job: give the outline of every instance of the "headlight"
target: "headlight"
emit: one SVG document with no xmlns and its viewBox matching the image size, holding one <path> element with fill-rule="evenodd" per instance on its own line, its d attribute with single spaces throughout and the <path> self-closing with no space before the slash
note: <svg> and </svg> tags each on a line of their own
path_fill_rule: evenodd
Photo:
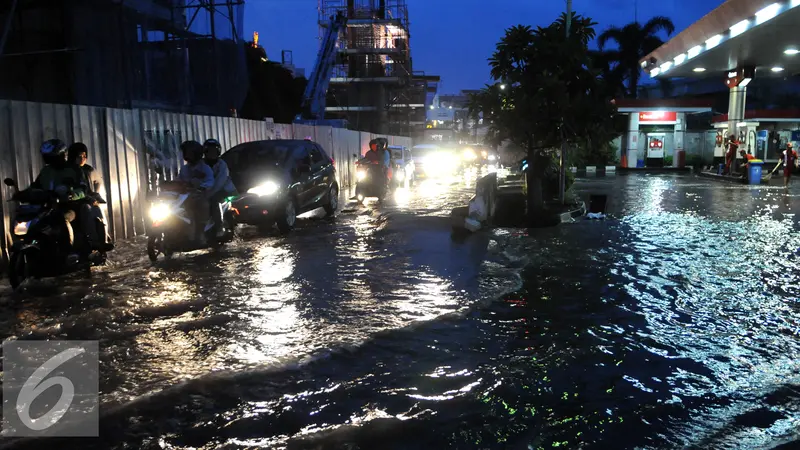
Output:
<svg viewBox="0 0 800 450">
<path fill-rule="evenodd" d="M 488 158 L 489 161 L 495 161 L 496 159 L 496 155 L 492 154 L 493 155 L 489 155 Z"/>
<path fill-rule="evenodd" d="M 166 219 L 171 213 L 170 209 L 168 205 L 163 203 L 158 203 L 151 206 L 150 211 L 150 217 L 153 222 L 160 222 Z"/>
<path fill-rule="evenodd" d="M 366 178 L 367 174 L 365 170 L 361 169 L 359 171 L 358 169 L 356 176 L 358 181 L 361 181 Z"/>
<path fill-rule="evenodd" d="M 481 152 L 482 156 L 482 157 L 486 158 L 488 154 L 487 151 L 483 151 Z"/>
<path fill-rule="evenodd" d="M 397 180 L 400 182 L 404 181 L 405 175 L 404 171 L 400 170 L 399 169 L 396 173 Z"/>
<path fill-rule="evenodd" d="M 477 156 L 474 150 L 470 148 L 464 150 L 463 154 L 463 158 L 466 160 L 474 160 L 478 157 Z"/>
<path fill-rule="evenodd" d="M 14 229 L 14 234 L 17 235 L 23 235 L 27 234 L 27 232 L 30 226 L 31 222 L 19 222 L 15 224 Z"/>
<path fill-rule="evenodd" d="M 277 192 L 279 188 L 277 184 L 273 182 L 269 181 L 257 186 L 252 188 L 247 191 L 248 193 L 253 194 L 260 196 L 266 196 L 271 195 Z"/>
</svg>

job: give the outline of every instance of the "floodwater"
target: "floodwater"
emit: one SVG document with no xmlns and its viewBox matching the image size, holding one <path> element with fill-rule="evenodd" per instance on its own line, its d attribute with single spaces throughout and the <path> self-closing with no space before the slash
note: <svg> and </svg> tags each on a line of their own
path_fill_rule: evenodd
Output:
<svg viewBox="0 0 800 450">
<path fill-rule="evenodd" d="M 469 182 L 430 183 L 412 188 L 385 205 L 348 206 L 334 221 L 310 218 L 288 237 L 259 235 L 246 229 L 241 241 L 217 253 L 197 252 L 151 266 L 140 240 L 116 252 L 114 264 L 86 279 L 79 276 L 41 282 L 22 295 L 0 289 L 0 333 L 20 339 L 98 339 L 101 347 L 101 438 L 47 443 L 59 448 L 268 448 L 334 449 L 505 448 L 770 448 L 794 440 L 800 413 L 800 311 L 798 210 L 800 190 L 722 184 L 688 176 L 623 176 L 578 182 L 577 192 L 610 194 L 607 221 L 583 221 L 543 230 L 496 230 L 457 240 L 450 235 L 449 210 L 466 202 L 473 188 Z"/>
</svg>

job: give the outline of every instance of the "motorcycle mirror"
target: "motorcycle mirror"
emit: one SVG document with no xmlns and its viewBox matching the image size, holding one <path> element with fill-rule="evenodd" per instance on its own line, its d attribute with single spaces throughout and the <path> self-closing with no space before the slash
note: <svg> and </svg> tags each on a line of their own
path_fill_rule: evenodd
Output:
<svg viewBox="0 0 800 450">
<path fill-rule="evenodd" d="M 358 155 L 354 153 L 353 156 L 354 158 L 358 159 L 359 156 Z"/>
<path fill-rule="evenodd" d="M 16 185 L 15 181 L 13 179 L 9 178 L 5 178 L 3 182 L 4 182 L 5 185 L 11 187 L 15 187 Z"/>
</svg>

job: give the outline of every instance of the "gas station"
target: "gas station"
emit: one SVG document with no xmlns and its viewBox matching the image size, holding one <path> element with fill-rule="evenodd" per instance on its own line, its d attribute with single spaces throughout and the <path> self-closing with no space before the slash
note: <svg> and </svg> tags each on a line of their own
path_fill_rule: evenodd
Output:
<svg viewBox="0 0 800 450">
<path fill-rule="evenodd" d="M 668 158 L 673 159 L 676 165 L 682 165 L 680 161 L 685 155 L 685 139 L 687 131 L 687 116 L 693 114 L 712 113 L 712 101 L 700 99 L 662 99 L 658 100 L 642 99 L 616 99 L 615 103 L 619 113 L 629 115 L 627 135 L 627 151 L 621 154 L 621 167 L 663 167 Z"/>
<path fill-rule="evenodd" d="M 729 89 L 728 114 L 712 119 L 713 126 L 717 131 L 716 145 L 714 153 L 715 160 L 723 159 L 725 152 L 724 142 L 731 136 L 758 158 L 768 162 L 777 160 L 788 142 L 800 140 L 800 110 L 746 110 L 747 87 L 754 79 L 771 78 L 777 83 L 800 72 L 800 36 L 796 27 L 800 22 L 800 0 L 727 0 L 720 6 L 680 33 L 640 61 L 642 67 L 653 79 L 672 78 L 703 78 L 716 77 Z M 682 149 L 683 145 L 679 137 L 685 114 L 712 110 L 698 105 L 686 105 L 693 100 L 671 99 L 672 105 L 633 105 L 619 104 L 619 112 L 631 113 L 627 150 L 646 148 L 648 164 L 661 156 L 660 148 Z M 647 134 L 645 147 L 638 142 L 642 128 L 655 125 L 674 127 L 671 140 L 668 131 L 657 130 Z M 652 142 L 661 136 L 663 140 L 652 149 Z M 628 154 L 628 167 L 635 167 Z"/>
</svg>

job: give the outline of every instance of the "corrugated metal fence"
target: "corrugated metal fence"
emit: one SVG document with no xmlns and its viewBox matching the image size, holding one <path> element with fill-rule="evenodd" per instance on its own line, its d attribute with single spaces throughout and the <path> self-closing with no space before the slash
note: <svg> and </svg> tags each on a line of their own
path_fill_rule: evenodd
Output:
<svg viewBox="0 0 800 450">
<path fill-rule="evenodd" d="M 21 187 L 29 186 L 43 166 L 39 151 L 40 143 L 56 137 L 68 143 L 83 142 L 89 149 L 88 160 L 103 176 L 110 230 L 116 240 L 145 234 L 144 217 L 147 193 L 153 189 L 159 176 L 167 180 L 176 177 L 182 161 L 178 146 L 185 140 L 203 141 L 209 138 L 217 138 L 225 150 L 244 142 L 269 139 L 298 139 L 311 138 L 323 146 L 335 160 L 341 188 L 350 187 L 354 179 L 354 153 L 365 154 L 369 141 L 378 135 L 323 126 L 275 124 L 270 121 L 256 121 L 222 117 L 199 116 L 150 110 L 129 110 L 0 100 L 0 178 L 14 178 Z M 7 246 L 10 241 L 9 220 L 13 210 L 13 203 L 7 203 L 11 190 L 3 186 L 0 190 L 0 208 L 3 218 L 0 224 L 4 238 L 0 242 L 3 257 L 7 257 Z M 389 140 L 392 145 L 412 146 L 411 138 L 390 136 Z"/>
</svg>

